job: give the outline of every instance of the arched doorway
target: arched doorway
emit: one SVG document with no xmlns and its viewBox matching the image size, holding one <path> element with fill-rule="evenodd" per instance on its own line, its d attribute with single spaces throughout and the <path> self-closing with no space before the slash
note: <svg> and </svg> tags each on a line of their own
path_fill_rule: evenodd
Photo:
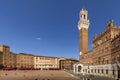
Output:
<svg viewBox="0 0 120 80">
<path fill-rule="evenodd" d="M 83 73 L 83 64 L 79 62 L 78 62 L 74 64 L 74 72 L 80 74 L 78 73 Z"/>
<path fill-rule="evenodd" d="M 81 72 L 82 67 L 80 66 L 78 66 L 78 72 Z"/>
</svg>

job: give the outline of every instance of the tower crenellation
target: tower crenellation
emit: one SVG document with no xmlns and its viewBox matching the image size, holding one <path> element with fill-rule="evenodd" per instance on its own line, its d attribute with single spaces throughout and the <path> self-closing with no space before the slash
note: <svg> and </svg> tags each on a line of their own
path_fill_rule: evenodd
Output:
<svg viewBox="0 0 120 80">
<path fill-rule="evenodd" d="M 87 19 L 88 15 L 88 11 L 86 9 L 82 9 L 80 12 L 79 17 L 80 21 L 79 19 L 78 26 L 79 31 L 81 28 L 85 28 L 88 29 L 89 25 L 89 20 Z"/>
</svg>

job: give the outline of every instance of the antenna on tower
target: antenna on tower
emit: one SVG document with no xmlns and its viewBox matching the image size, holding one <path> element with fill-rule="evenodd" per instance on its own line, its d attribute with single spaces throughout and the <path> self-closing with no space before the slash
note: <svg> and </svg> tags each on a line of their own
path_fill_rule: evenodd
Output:
<svg viewBox="0 0 120 80">
<path fill-rule="evenodd" d="M 85 10 L 86 10 L 85 6 L 84 5 L 82 9 Z"/>
</svg>

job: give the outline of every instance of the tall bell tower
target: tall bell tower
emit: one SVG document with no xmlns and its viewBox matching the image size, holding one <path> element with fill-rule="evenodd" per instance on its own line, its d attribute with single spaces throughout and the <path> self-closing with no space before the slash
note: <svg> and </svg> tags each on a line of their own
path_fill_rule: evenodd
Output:
<svg viewBox="0 0 120 80">
<path fill-rule="evenodd" d="M 78 25 L 79 35 L 79 48 L 80 56 L 83 52 L 84 53 L 88 51 L 88 33 L 89 23 L 90 25 L 88 18 L 87 20 L 88 15 L 88 11 L 86 9 L 82 8 L 81 12 L 80 10 Z"/>
</svg>

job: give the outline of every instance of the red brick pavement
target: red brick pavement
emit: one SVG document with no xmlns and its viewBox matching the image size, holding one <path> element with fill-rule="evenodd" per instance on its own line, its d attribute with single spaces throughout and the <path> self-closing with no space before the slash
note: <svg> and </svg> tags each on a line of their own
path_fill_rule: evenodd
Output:
<svg viewBox="0 0 120 80">
<path fill-rule="evenodd" d="M 59 71 L 55 70 L 57 71 L 42 70 L 44 71 L 21 71 L 17 70 L 19 71 L 0 71 L 0 80 L 81 80 L 63 71 L 57 70 Z"/>
</svg>

